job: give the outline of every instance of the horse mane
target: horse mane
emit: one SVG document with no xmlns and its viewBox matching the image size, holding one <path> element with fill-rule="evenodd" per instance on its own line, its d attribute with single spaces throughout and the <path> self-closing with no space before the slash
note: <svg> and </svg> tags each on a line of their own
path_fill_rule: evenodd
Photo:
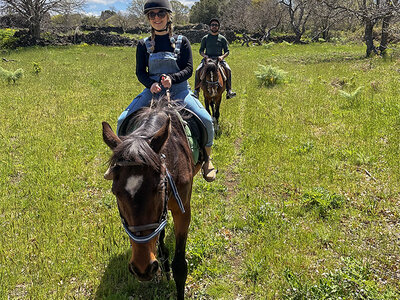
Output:
<svg viewBox="0 0 400 300">
<path fill-rule="evenodd" d="M 207 59 L 205 62 L 205 69 L 206 73 L 211 72 L 217 72 L 218 70 L 218 62 L 214 61 L 216 60 L 211 59 Z"/>
<path fill-rule="evenodd" d="M 156 101 L 152 107 L 144 107 L 137 111 L 132 120 L 136 128 L 133 132 L 126 136 L 121 138 L 122 142 L 114 149 L 113 154 L 110 160 L 110 165 L 115 165 L 122 161 L 127 161 L 133 164 L 149 166 L 156 171 L 161 171 L 161 160 L 160 155 L 155 152 L 148 143 L 155 134 L 167 121 L 170 116 L 172 124 L 176 123 L 176 112 L 182 108 L 175 102 L 168 104 L 166 97 L 163 97 Z"/>
</svg>

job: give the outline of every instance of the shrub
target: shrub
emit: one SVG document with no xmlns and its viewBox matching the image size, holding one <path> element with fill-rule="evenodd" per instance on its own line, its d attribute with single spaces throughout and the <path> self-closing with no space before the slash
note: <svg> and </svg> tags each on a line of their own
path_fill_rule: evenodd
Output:
<svg viewBox="0 0 400 300">
<path fill-rule="evenodd" d="M 0 29 L 0 49 L 5 48 L 13 48 L 15 43 L 18 39 L 15 37 L 14 36 L 14 32 L 15 34 L 16 30 L 10 29 Z"/>
<path fill-rule="evenodd" d="M 287 73 L 277 68 L 273 67 L 269 65 L 268 66 L 260 65 L 259 70 L 255 72 L 258 81 L 260 86 L 263 86 L 270 87 L 280 83 L 284 82 L 285 79 L 287 75 Z"/>
<path fill-rule="evenodd" d="M 16 81 L 23 77 L 23 69 L 18 69 L 15 71 L 14 72 L 6 70 L 0 67 L 0 78 L 2 78 L 9 83 L 13 82 L 15 84 Z"/>
<path fill-rule="evenodd" d="M 41 72 L 42 68 L 39 63 L 35 62 L 33 62 L 33 71 L 35 75 L 37 75 Z"/>
<path fill-rule="evenodd" d="M 344 98 L 345 98 L 347 102 L 347 106 L 352 108 L 353 107 L 358 107 L 360 103 L 359 102 L 359 97 L 364 87 L 363 86 L 359 86 L 355 91 L 349 93 L 343 90 L 339 90 L 340 95 Z"/>
<path fill-rule="evenodd" d="M 306 208 L 310 209 L 312 208 L 316 208 L 319 214 L 322 218 L 326 217 L 329 211 L 329 210 L 339 208 L 341 207 L 344 201 L 343 196 L 333 193 L 323 188 L 314 188 L 311 192 L 306 192 L 303 196 L 303 204 Z"/>
</svg>

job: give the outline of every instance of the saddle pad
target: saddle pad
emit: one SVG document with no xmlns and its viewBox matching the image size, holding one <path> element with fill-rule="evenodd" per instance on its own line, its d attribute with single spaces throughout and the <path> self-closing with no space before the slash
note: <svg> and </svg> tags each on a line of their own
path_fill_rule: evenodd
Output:
<svg viewBox="0 0 400 300">
<path fill-rule="evenodd" d="M 199 144 L 196 138 L 192 135 L 192 131 L 190 129 L 189 125 L 183 120 L 181 120 L 185 131 L 186 136 L 188 140 L 189 145 L 192 152 L 192 156 L 193 158 L 194 164 L 198 164 L 197 163 L 199 159 L 199 155 L 200 149 Z"/>
</svg>

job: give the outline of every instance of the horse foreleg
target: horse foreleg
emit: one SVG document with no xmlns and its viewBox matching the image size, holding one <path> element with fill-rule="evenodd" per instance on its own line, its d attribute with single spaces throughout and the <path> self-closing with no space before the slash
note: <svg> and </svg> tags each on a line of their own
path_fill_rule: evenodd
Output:
<svg viewBox="0 0 400 300">
<path fill-rule="evenodd" d="M 219 123 L 220 109 L 221 97 L 217 102 L 216 100 L 215 107 L 215 114 L 214 114 L 216 121 L 217 125 Z"/>
<path fill-rule="evenodd" d="M 210 104 L 210 100 L 209 102 L 208 99 L 205 98 L 205 107 L 207 112 L 211 115 L 209 104 Z"/>
<path fill-rule="evenodd" d="M 178 212 L 174 215 L 174 219 L 175 241 L 176 239 L 175 248 L 175 253 L 174 258 L 172 264 L 173 275 L 177 290 L 177 300 L 183 300 L 184 298 L 185 284 L 187 276 L 188 270 L 187 266 L 187 262 L 185 258 L 185 251 L 188 232 L 189 225 L 190 221 L 190 208 L 183 214 Z"/>
<path fill-rule="evenodd" d="M 169 255 L 169 251 L 164 242 L 165 233 L 165 229 L 161 231 L 159 238 L 158 254 L 160 258 L 162 266 L 166 276 L 167 280 L 170 280 L 170 270 Z"/>
<path fill-rule="evenodd" d="M 212 115 L 211 114 L 214 126 L 218 123 L 217 122 L 215 115 L 216 117 L 215 113 L 216 115 L 215 109 L 215 105 L 214 101 L 211 101 L 211 105 Z"/>
</svg>

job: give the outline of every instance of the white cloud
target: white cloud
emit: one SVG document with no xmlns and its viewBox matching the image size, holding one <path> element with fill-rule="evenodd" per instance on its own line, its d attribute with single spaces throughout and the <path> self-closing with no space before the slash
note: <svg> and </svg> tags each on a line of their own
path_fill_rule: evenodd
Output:
<svg viewBox="0 0 400 300">
<path fill-rule="evenodd" d="M 195 0 L 180 0 L 181 3 L 189 7 L 190 7 L 196 2 L 198 1 Z"/>
</svg>

